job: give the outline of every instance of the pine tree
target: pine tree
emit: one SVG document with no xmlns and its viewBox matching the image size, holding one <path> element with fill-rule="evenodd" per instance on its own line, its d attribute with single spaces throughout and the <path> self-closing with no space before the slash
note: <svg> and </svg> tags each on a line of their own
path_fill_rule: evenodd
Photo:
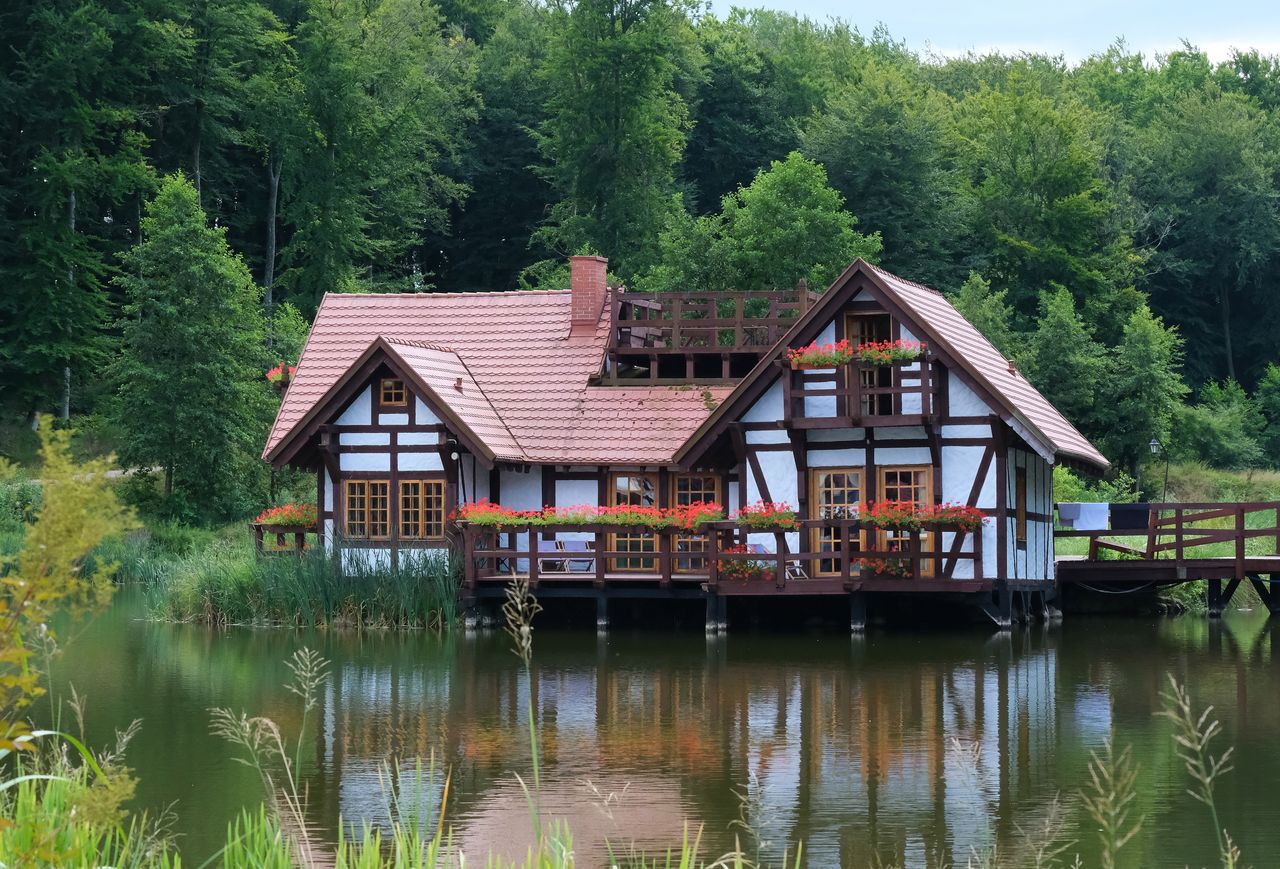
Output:
<svg viewBox="0 0 1280 869">
<path fill-rule="evenodd" d="M 1073 423 L 1088 436 L 1101 432 L 1097 391 L 1106 368 L 1105 348 L 1095 340 L 1077 310 L 1070 292 L 1060 286 L 1041 294 L 1041 314 L 1036 330 L 1032 335 L 1023 361 L 1030 381 Z"/>
<path fill-rule="evenodd" d="M 969 277 L 951 299 L 955 307 L 1002 353 L 1008 358 L 1016 360 L 1025 352 L 1023 337 L 1014 332 L 1012 325 L 1013 309 L 1006 303 L 1007 290 L 992 291 L 990 283 L 975 272 L 970 272 Z"/>
<path fill-rule="evenodd" d="M 243 262 L 227 246 L 224 229 L 209 227 L 193 186 L 180 175 L 165 177 L 142 222 L 142 241 L 124 257 L 124 273 L 115 281 L 127 297 L 121 324 L 123 349 L 113 374 L 118 390 L 113 416 L 122 433 L 119 453 L 122 464 L 161 470 L 168 509 L 177 515 L 211 517 L 242 513 L 250 496 L 245 481 L 262 477 L 256 455 L 265 436 L 272 404 L 265 380 L 264 327 L 259 304 L 261 295 Z"/>
</svg>

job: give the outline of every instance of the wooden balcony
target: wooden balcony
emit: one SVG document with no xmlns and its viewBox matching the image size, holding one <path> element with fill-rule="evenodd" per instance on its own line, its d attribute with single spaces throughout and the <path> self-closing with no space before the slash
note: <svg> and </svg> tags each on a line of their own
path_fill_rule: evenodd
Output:
<svg viewBox="0 0 1280 869">
<path fill-rule="evenodd" d="M 927 355 L 919 360 L 888 365 L 861 365 L 855 362 L 829 369 L 792 369 L 785 360 L 778 363 L 783 367 L 784 403 L 784 419 L 787 426 L 793 428 L 846 428 L 880 426 L 918 426 L 940 414 L 944 371 L 936 360 Z"/>
<path fill-rule="evenodd" d="M 727 382 L 744 376 L 818 298 L 803 281 L 793 290 L 773 292 L 711 292 L 691 294 L 654 294 L 616 293 L 613 299 L 606 371 L 601 381 L 608 383 L 650 383 Z"/>
<path fill-rule="evenodd" d="M 576 523 L 496 528 L 461 524 L 465 587 L 472 595 L 481 587 L 507 583 L 516 578 L 527 578 L 531 585 L 575 585 L 598 588 L 700 589 L 709 593 L 737 595 L 827 595 L 866 591 L 921 592 L 967 592 L 989 590 L 993 584 L 983 576 L 983 534 L 944 524 L 925 531 L 897 532 L 894 548 L 885 541 L 885 532 L 863 527 L 859 519 L 799 520 L 796 528 L 763 530 L 742 526 L 731 520 L 707 523 L 697 532 Z M 721 576 L 730 562 L 754 562 L 764 576 L 747 581 Z M 896 563 L 908 576 L 875 573 L 859 565 L 859 559 L 880 559 Z M 749 545 L 748 535 L 772 538 L 764 551 L 732 551 Z M 552 537 L 572 533 L 578 548 L 568 551 L 558 549 Z M 972 565 L 963 578 L 955 578 L 958 564 Z M 632 544 L 618 549 L 617 535 L 625 535 Z M 788 544 L 788 533 L 799 540 L 799 547 Z M 820 537 L 835 545 L 815 547 Z"/>
</svg>

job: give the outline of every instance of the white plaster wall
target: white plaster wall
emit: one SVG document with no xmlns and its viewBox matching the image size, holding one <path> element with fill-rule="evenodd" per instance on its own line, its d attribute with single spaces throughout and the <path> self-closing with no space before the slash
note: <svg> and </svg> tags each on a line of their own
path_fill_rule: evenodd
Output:
<svg viewBox="0 0 1280 869">
<path fill-rule="evenodd" d="M 371 387 L 366 387 L 353 401 L 342 415 L 337 420 L 337 425 L 368 425 L 372 423 L 372 394 Z"/>
<path fill-rule="evenodd" d="M 435 432 L 403 432 L 398 434 L 398 443 L 401 445 L 435 445 L 439 443 L 440 435 Z"/>
<path fill-rule="evenodd" d="M 390 471 L 390 453 L 346 453 L 339 456 L 340 467 L 341 471 Z"/>
<path fill-rule="evenodd" d="M 770 499 L 775 503 L 787 502 L 794 510 L 798 503 L 797 474 L 794 457 L 790 451 L 767 451 L 757 453 L 761 469 L 769 487 Z M 751 534 L 748 538 L 749 542 L 763 544 L 770 553 L 776 549 L 776 541 L 773 534 Z M 747 479 L 747 502 L 751 503 L 764 498 L 759 491 L 753 475 L 748 468 Z M 789 547 L 794 551 L 799 546 L 799 533 L 793 532 L 786 535 Z"/>
<path fill-rule="evenodd" d="M 741 419 L 745 422 L 775 422 L 783 419 L 783 389 L 780 379 L 776 375 L 772 384 L 743 415 Z"/>
<path fill-rule="evenodd" d="M 459 463 L 459 500 L 478 501 L 490 498 L 489 483 L 489 471 L 481 465 L 474 455 L 463 454 Z"/>
<path fill-rule="evenodd" d="M 749 431 L 745 433 L 745 438 L 748 443 L 757 444 L 766 444 L 789 443 L 790 439 L 788 432 L 783 429 L 770 429 L 772 430 L 754 431 Z"/>
<path fill-rule="evenodd" d="M 900 466 L 919 465 L 932 465 L 932 459 L 928 447 L 883 447 L 877 440 L 875 452 L 875 460 L 878 467 L 894 465 Z"/>
<path fill-rule="evenodd" d="M 1007 488 L 1007 501 L 1009 513 L 1008 529 L 1008 580 L 1048 580 L 1054 577 L 1052 523 L 1027 520 L 1027 540 L 1024 548 L 1019 547 L 1016 538 L 1016 468 L 1025 468 L 1027 473 L 1027 512 L 1051 515 L 1052 483 L 1052 466 L 1037 455 L 1023 450 L 1012 450 L 1008 461 Z"/>
<path fill-rule="evenodd" d="M 501 502 L 504 507 L 517 510 L 536 510 L 542 508 L 542 466 L 534 466 L 529 472 L 522 472 L 504 469 L 500 473 L 499 485 Z M 517 548 L 527 549 L 529 545 L 529 533 L 516 534 Z M 528 570 L 528 559 L 517 559 L 516 570 Z"/>
<path fill-rule="evenodd" d="M 421 399 L 415 397 L 415 402 L 416 420 L 418 424 L 439 424 L 441 420 Z"/>
<path fill-rule="evenodd" d="M 343 572 L 355 572 L 361 569 L 389 569 L 391 562 L 390 549 L 343 548 L 341 552 L 341 560 Z"/>
<path fill-rule="evenodd" d="M 994 412 L 959 376 L 949 370 L 947 372 L 948 386 L 949 416 L 987 416 Z"/>
<path fill-rule="evenodd" d="M 728 482 L 726 501 L 724 505 L 729 516 L 734 516 L 737 512 L 739 486 L 738 481 L 732 481 Z"/>
<path fill-rule="evenodd" d="M 599 506 L 599 486 L 597 480 L 557 480 L 555 484 L 555 506 L 560 507 L 589 506 Z M 585 541 L 593 540 L 595 535 L 589 532 L 557 532 L 555 536 L 556 540 L 576 541 L 580 540 Z"/>
<path fill-rule="evenodd" d="M 381 413 L 378 417 L 378 423 L 381 425 L 400 426 L 409 424 L 409 415 L 406 413 Z"/>
<path fill-rule="evenodd" d="M 814 429 L 809 431 L 807 439 L 810 444 L 832 441 L 850 440 L 859 441 L 865 438 L 865 428 L 860 427 L 849 429 Z"/>
<path fill-rule="evenodd" d="M 956 447 L 943 445 L 942 450 L 942 488 L 941 501 L 948 502 L 966 503 L 974 482 L 985 448 L 981 447 Z M 988 520 L 983 529 L 983 575 L 989 577 L 994 576 L 998 561 L 997 556 L 996 529 L 992 520 Z M 993 463 L 988 469 L 979 493 L 977 507 L 994 509 L 996 500 L 995 467 Z M 957 560 L 954 575 L 955 579 L 973 579 L 973 562 L 969 560 Z M 943 535 L 943 549 L 949 549 L 955 535 L 949 532 Z M 970 553 L 974 552 L 972 536 L 963 545 L 961 551 Z"/>
<path fill-rule="evenodd" d="M 945 438 L 990 438 L 992 433 L 990 425 L 978 425 L 944 425 L 942 428 L 942 436 Z"/>
<path fill-rule="evenodd" d="M 390 434 L 383 432 L 369 432 L 367 433 L 342 433 L 339 437 L 339 444 L 344 445 L 390 445 Z"/>
<path fill-rule="evenodd" d="M 866 463 L 866 450 L 858 448 L 854 449 L 815 449 L 811 447 L 806 454 L 809 468 L 851 467 L 863 467 Z"/>
<path fill-rule="evenodd" d="M 443 471 L 442 459 L 438 452 L 432 451 L 420 452 L 400 453 L 398 457 L 398 471 Z"/>
<path fill-rule="evenodd" d="M 323 471 L 323 496 L 325 509 L 332 513 L 335 509 L 334 497 L 335 493 L 334 482 L 327 469 Z M 324 520 L 323 527 L 326 551 L 332 552 L 332 548 L 335 529 L 335 523 L 333 519 Z"/>
</svg>

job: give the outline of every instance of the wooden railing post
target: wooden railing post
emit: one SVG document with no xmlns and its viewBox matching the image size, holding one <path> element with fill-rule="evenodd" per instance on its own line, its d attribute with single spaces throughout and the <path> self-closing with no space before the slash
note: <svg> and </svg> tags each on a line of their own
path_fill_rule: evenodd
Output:
<svg viewBox="0 0 1280 869">
<path fill-rule="evenodd" d="M 655 531 L 658 538 L 658 558 L 659 586 L 664 589 L 670 586 L 674 566 L 672 556 L 674 531 L 669 529 Z"/>
<path fill-rule="evenodd" d="M 852 564 L 853 558 L 851 548 L 851 531 L 849 521 L 840 519 L 840 551 L 841 579 L 847 589 L 852 581 Z"/>
<path fill-rule="evenodd" d="M 777 531 L 775 534 L 776 558 L 776 586 L 779 590 L 784 587 L 786 575 L 786 549 L 785 532 Z"/>
<path fill-rule="evenodd" d="M 712 528 L 706 536 L 707 541 L 706 554 L 708 570 L 708 588 L 712 590 L 718 589 L 719 579 L 718 563 L 720 546 L 719 541 L 721 531 L 717 528 Z"/>
<path fill-rule="evenodd" d="M 609 536 L 603 529 L 602 525 L 597 524 L 590 527 L 594 534 L 596 554 L 594 561 L 594 583 L 597 588 L 605 588 L 605 572 L 607 560 L 606 555 L 609 549 Z"/>
<path fill-rule="evenodd" d="M 984 565 L 983 544 L 985 533 L 985 522 L 974 532 L 974 566 L 973 571 L 975 580 L 984 578 Z"/>
<path fill-rule="evenodd" d="M 475 549 L 475 529 L 469 525 L 464 525 L 462 529 L 463 538 L 464 582 L 468 588 L 475 590 L 477 583 L 477 568 L 474 555 Z"/>
<path fill-rule="evenodd" d="M 1236 525 L 1235 572 L 1235 579 L 1242 580 L 1245 576 L 1245 510 L 1243 505 L 1236 505 L 1235 512 Z"/>
<path fill-rule="evenodd" d="M 531 525 L 527 525 L 529 556 L 528 575 L 529 587 L 533 589 L 537 588 L 539 580 L 539 572 L 540 550 L 538 537 L 542 536 Z"/>
<path fill-rule="evenodd" d="M 920 530 L 916 529 L 912 529 L 909 533 L 908 541 L 909 553 L 909 561 L 911 572 L 911 578 L 916 579 L 922 578 L 921 551 Z"/>
<path fill-rule="evenodd" d="M 862 415 L 861 367 L 849 362 L 844 370 L 847 382 L 844 386 L 846 393 L 847 406 L 845 410 L 845 415 L 850 418 L 851 423 L 856 427 Z"/>
<path fill-rule="evenodd" d="M 676 349 L 682 347 L 681 323 L 683 302 L 679 296 L 676 296 L 672 302 L 671 315 L 671 348 Z"/>
</svg>

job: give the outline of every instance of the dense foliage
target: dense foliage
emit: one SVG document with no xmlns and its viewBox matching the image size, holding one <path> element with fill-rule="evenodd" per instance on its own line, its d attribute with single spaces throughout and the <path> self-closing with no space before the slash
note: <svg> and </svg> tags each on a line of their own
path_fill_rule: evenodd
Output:
<svg viewBox="0 0 1280 869">
<path fill-rule="evenodd" d="M 422 0 L 16 0 L 0 8 L 0 320 L 0 405 L 11 420 L 43 410 L 97 411 L 116 388 L 97 374 L 119 351 L 132 248 L 146 243 L 145 204 L 175 171 L 191 182 L 196 203 L 260 287 L 271 364 L 294 362 L 302 331 L 322 292 L 510 289 L 562 280 L 564 254 L 593 251 L 609 256 L 611 271 L 634 287 L 667 291 L 823 285 L 856 255 L 948 292 L 1006 354 L 1118 462 L 1133 471 L 1152 436 L 1197 461 L 1280 464 L 1280 409 L 1272 363 L 1280 270 L 1280 61 L 1244 50 L 1217 64 L 1192 46 L 1153 59 L 1117 44 L 1074 65 L 1045 55 L 922 57 L 885 33 L 751 9 L 718 16 L 681 0 L 487 0 L 483 3 Z M 1242 424 L 1225 426 L 1217 413 L 1229 405 Z"/>
</svg>

